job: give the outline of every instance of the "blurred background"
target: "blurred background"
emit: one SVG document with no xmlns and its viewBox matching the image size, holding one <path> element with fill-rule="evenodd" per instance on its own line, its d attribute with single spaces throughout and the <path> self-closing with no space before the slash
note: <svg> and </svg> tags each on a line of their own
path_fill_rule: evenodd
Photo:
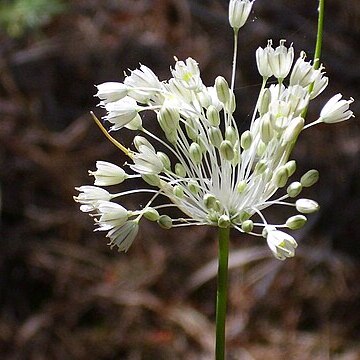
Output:
<svg viewBox="0 0 360 360">
<path fill-rule="evenodd" d="M 227 0 L 1 0 L 0 5 L 0 178 L 1 200 L 0 245 L 0 358 L 8 360 L 89 359 L 99 360 L 122 359 L 212 359 L 214 336 L 214 305 L 216 286 L 216 230 L 204 227 L 165 231 L 144 219 L 139 235 L 127 255 L 108 248 L 104 234 L 94 233 L 92 219 L 80 212 L 73 200 L 75 186 L 92 183 L 86 170 L 95 169 L 95 160 L 111 161 L 121 165 L 126 161 L 116 148 L 106 140 L 89 115 L 90 110 L 102 115 L 96 104 L 94 85 L 107 81 L 123 81 L 123 71 L 145 64 L 154 70 L 161 80 L 168 78 L 174 55 L 183 60 L 190 55 L 199 62 L 205 84 L 212 85 L 217 74 L 231 78 L 232 34 L 227 23 Z M 302 134 L 293 155 L 299 165 L 295 178 L 312 168 L 320 170 L 321 181 L 303 194 L 321 203 L 321 211 L 311 217 L 306 227 L 295 234 L 299 244 L 297 256 L 283 263 L 273 259 L 264 241 L 232 233 L 228 328 L 228 359 L 324 359 L 360 360 L 360 238 L 358 229 L 360 212 L 360 126 L 357 118 L 345 123 L 318 126 Z M 256 67 L 254 51 L 271 37 L 276 45 L 282 37 L 294 45 L 297 56 L 302 49 L 312 58 L 316 35 L 317 1 L 257 0 L 249 20 L 240 33 L 240 48 L 236 87 L 237 105 L 236 114 L 240 128 L 245 129 L 261 82 Z M 327 90 L 311 104 L 307 119 L 315 119 L 324 103 L 336 92 L 360 100 L 360 4 L 358 0 L 326 0 L 323 62 L 330 80 Z M 283 222 L 290 214 L 279 209 L 267 214 L 276 222 Z M 117 134 L 127 146 L 131 145 L 129 133 Z M 351 108 L 359 115 L 360 109 L 358 100 Z"/>
</svg>

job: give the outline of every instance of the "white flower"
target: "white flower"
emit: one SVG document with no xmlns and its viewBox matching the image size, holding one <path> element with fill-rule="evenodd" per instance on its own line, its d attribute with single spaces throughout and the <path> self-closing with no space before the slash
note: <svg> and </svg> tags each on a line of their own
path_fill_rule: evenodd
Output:
<svg viewBox="0 0 360 360">
<path fill-rule="evenodd" d="M 125 224 L 128 219 L 128 211 L 122 206 L 116 203 L 108 201 L 103 201 L 99 203 L 97 208 L 98 212 L 97 214 L 100 218 L 95 221 L 99 226 L 98 230 L 107 230 L 111 229 L 115 227 L 120 227 Z"/>
<path fill-rule="evenodd" d="M 84 212 L 89 212 L 95 210 L 98 206 L 101 201 L 109 201 L 111 198 L 111 194 L 106 190 L 99 187 L 86 185 L 84 186 L 74 188 L 81 193 L 73 199 L 83 205 L 80 206 L 80 210 Z"/>
<path fill-rule="evenodd" d="M 175 68 L 171 70 L 173 77 L 181 83 L 183 87 L 189 90 L 197 90 L 203 86 L 200 76 L 200 72 L 198 64 L 195 60 L 191 58 L 187 58 L 185 62 L 181 61 L 176 61 Z"/>
<path fill-rule="evenodd" d="M 351 98 L 348 100 L 341 99 L 343 95 L 339 93 L 333 96 L 325 105 L 322 109 L 320 115 L 320 120 L 325 123 L 334 123 L 341 122 L 347 120 L 353 116 L 353 112 L 349 109 L 349 105 L 355 100 Z"/>
<path fill-rule="evenodd" d="M 229 22 L 231 27 L 237 30 L 243 26 L 247 20 L 251 11 L 252 7 L 254 1 L 244 0 L 230 0 L 229 7 Z"/>
<path fill-rule="evenodd" d="M 105 108 L 108 113 L 105 117 L 104 115 L 104 120 L 106 120 L 113 124 L 110 130 L 118 130 L 122 128 L 133 120 L 139 112 L 140 108 L 137 104 L 136 100 L 128 96 L 127 96 L 115 102 L 106 103 Z"/>
<path fill-rule="evenodd" d="M 116 227 L 112 229 L 107 233 L 106 237 L 110 238 L 110 242 L 109 244 L 111 248 L 117 246 L 119 251 L 123 251 L 127 252 L 127 251 L 133 242 L 139 230 L 139 226 L 137 221 L 128 221 L 120 227 Z"/>
<path fill-rule="evenodd" d="M 127 176 L 124 170 L 120 167 L 114 164 L 104 161 L 97 161 L 96 163 L 97 171 L 89 171 L 89 174 L 95 177 L 94 185 L 101 186 L 107 186 L 112 185 L 119 184 L 125 180 Z"/>
<path fill-rule="evenodd" d="M 128 89 L 128 87 L 122 83 L 116 82 L 107 82 L 96 86 L 98 90 L 97 94 L 95 96 L 99 97 L 100 100 L 102 100 L 104 104 L 105 104 L 119 100 L 123 98 L 127 95 Z"/>
<path fill-rule="evenodd" d="M 266 227 L 265 229 L 266 239 L 269 247 L 272 252 L 276 258 L 280 260 L 284 260 L 295 255 L 295 250 L 298 246 L 297 243 L 293 237 L 286 233 L 278 230 L 274 227 Z"/>
<path fill-rule="evenodd" d="M 145 145 L 139 145 L 139 153 L 135 153 L 133 160 L 135 165 L 130 165 L 131 169 L 141 174 L 158 174 L 162 171 L 164 167 L 162 162 L 160 159 L 152 149 Z"/>
<path fill-rule="evenodd" d="M 288 75 L 291 68 L 294 56 L 294 51 L 292 46 L 288 49 L 284 46 L 285 40 L 280 40 L 280 45 L 276 49 L 272 51 L 270 50 L 267 55 L 268 56 L 268 60 L 271 70 L 276 78 L 280 79 L 284 79 Z"/>
<path fill-rule="evenodd" d="M 324 106 L 319 119 L 307 124 L 304 117 L 310 101 L 325 88 L 327 81 L 322 68 L 315 70 L 302 53 L 296 62 L 290 77 L 290 86 L 285 79 L 290 72 L 294 55 L 293 47 L 285 48 L 283 39 L 277 49 L 273 48 L 270 40 L 265 49 L 259 48 L 256 52 L 256 60 L 263 82 L 258 99 L 254 99 L 254 109 L 249 128 L 239 133 L 241 121 L 234 118 L 236 100 L 233 89 L 233 77 L 230 88 L 224 77 L 217 76 L 213 87 L 207 87 L 203 84 L 198 63 L 191 58 L 181 61 L 176 60 L 170 79 L 160 82 L 157 77 L 150 69 L 143 65 L 125 78 L 124 85 L 99 85 L 97 94 L 108 113 L 104 118 L 114 125 L 109 130 L 118 130 L 125 126 L 137 131 L 133 140 L 134 150 L 130 150 L 106 133 L 107 137 L 130 158 L 127 164 L 134 173 L 128 175 L 116 165 L 105 162 L 97 162 L 97 170 L 89 173 L 95 177 L 95 184 L 105 186 L 141 178 L 145 183 L 144 188 L 137 186 L 115 194 L 110 194 L 106 190 L 93 186 L 86 186 L 78 188 L 81 193 L 74 199 L 80 203 L 82 211 L 92 211 L 99 230 L 107 230 L 111 246 L 116 245 L 121 250 L 127 250 L 137 234 L 140 220 L 144 217 L 159 224 L 163 228 L 200 225 L 209 225 L 219 227 L 230 227 L 247 234 L 266 237 L 269 247 L 277 258 L 283 260 L 294 255 L 297 244 L 292 236 L 277 229 L 279 228 L 298 229 L 306 223 L 304 215 L 292 215 L 284 224 L 272 225 L 266 219 L 264 211 L 274 205 L 291 207 L 304 214 L 318 210 L 319 206 L 315 201 L 308 199 L 295 200 L 304 187 L 314 185 L 318 178 L 318 171 L 310 170 L 297 181 L 289 180 L 295 173 L 296 163 L 290 158 L 293 148 L 302 131 L 320 122 L 336 122 L 346 120 L 353 115 L 349 107 L 352 100 L 341 100 L 341 94 L 336 95 Z M 230 1 L 229 19 L 236 32 L 250 12 L 253 2 L 248 0 Z M 131 210 L 127 210 L 113 201 L 137 193 L 149 195 L 148 203 Z M 183 216 L 172 218 L 165 212 L 174 206 L 183 212 Z M 278 79 L 277 84 L 268 84 L 267 79 L 273 75 Z M 127 95 L 118 100 L 120 90 L 127 88 Z M 145 111 L 154 113 L 154 117 L 142 115 Z"/>
</svg>

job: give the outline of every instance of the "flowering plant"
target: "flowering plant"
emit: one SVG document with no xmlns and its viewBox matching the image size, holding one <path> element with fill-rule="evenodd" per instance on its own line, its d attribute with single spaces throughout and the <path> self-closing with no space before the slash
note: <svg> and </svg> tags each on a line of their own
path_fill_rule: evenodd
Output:
<svg viewBox="0 0 360 360">
<path fill-rule="evenodd" d="M 217 308 L 217 360 L 224 357 L 224 330 L 226 303 L 226 283 L 229 229 L 233 228 L 241 232 L 265 238 L 270 249 L 276 258 L 282 260 L 294 256 L 297 243 L 284 229 L 292 230 L 301 228 L 306 222 L 306 215 L 318 210 L 319 206 L 314 200 L 302 198 L 295 200 L 303 189 L 316 183 L 319 177 L 318 171 L 311 169 L 296 181 L 288 181 L 296 169 L 296 162 L 291 159 L 291 153 L 301 132 L 319 123 L 334 123 L 346 120 L 354 116 L 349 106 L 353 99 L 343 100 L 341 93 L 334 96 L 325 104 L 317 120 L 306 123 L 305 116 L 309 103 L 324 91 L 328 83 L 323 66 L 319 63 L 322 28 L 323 1 L 320 1 L 318 42 L 314 61 L 307 61 L 303 51 L 294 63 L 294 50 L 292 46 L 286 47 L 283 39 L 275 49 L 270 40 L 265 48 L 258 48 L 256 55 L 257 68 L 262 78 L 262 85 L 254 109 L 249 129 L 240 134 L 234 114 L 237 100 L 234 91 L 238 31 L 245 23 L 252 9 L 253 0 L 229 0 L 229 22 L 234 31 L 235 46 L 232 77 L 230 86 L 224 77 L 218 75 L 213 86 L 206 86 L 201 79 L 198 63 L 192 57 L 182 61 L 176 60 L 169 80 L 161 81 L 145 64 L 130 72 L 122 83 L 109 82 L 98 85 L 96 95 L 100 100 L 99 105 L 106 110 L 105 121 L 111 124 L 109 132 L 93 114 L 94 119 L 108 138 L 130 158 L 131 162 L 127 167 L 131 173 L 116 165 L 103 161 L 96 162 L 96 171 L 88 171 L 95 178 L 94 186 L 82 186 L 76 189 L 81 193 L 74 199 L 81 204 L 80 210 L 93 213 L 97 230 L 106 231 L 111 245 L 122 251 L 127 251 L 135 238 L 142 218 L 157 222 L 164 229 L 184 226 L 209 225 L 219 227 L 219 282 Z M 294 208 L 298 213 L 290 217 L 282 224 L 269 224 L 262 212 L 273 205 L 282 205 Z M 140 209 L 128 210 L 113 200 L 139 192 L 150 193 L 150 198 L 146 205 Z M 150 187 L 115 193 L 111 193 L 103 188 L 141 177 Z M 125 128 L 134 131 L 134 149 L 127 149 L 109 134 Z M 151 132 L 141 115 L 148 111 L 154 112 L 162 135 Z M 174 218 L 163 212 L 170 207 L 176 207 L 182 211 L 184 217 Z M 154 200 L 161 196 L 166 200 L 162 205 L 153 205 Z M 276 83 L 269 84 L 269 78 L 276 78 Z M 279 196 L 278 189 L 284 189 Z"/>
</svg>

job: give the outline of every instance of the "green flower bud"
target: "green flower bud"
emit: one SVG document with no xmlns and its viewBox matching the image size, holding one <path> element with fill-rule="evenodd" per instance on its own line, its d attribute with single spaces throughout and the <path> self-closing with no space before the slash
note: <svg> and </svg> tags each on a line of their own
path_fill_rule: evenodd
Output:
<svg viewBox="0 0 360 360">
<path fill-rule="evenodd" d="M 178 109 L 165 106 L 163 106 L 160 110 L 157 115 L 158 121 L 160 125 L 164 132 L 168 132 L 178 128 L 179 124 L 180 116 L 179 110 Z"/>
<path fill-rule="evenodd" d="M 294 119 L 292 119 L 290 123 L 286 128 L 283 134 L 282 141 L 283 139 L 283 144 L 295 142 L 298 137 L 304 126 L 304 120 L 303 118 L 299 116 Z"/>
<path fill-rule="evenodd" d="M 236 99 L 234 93 L 230 91 L 229 94 L 229 99 L 225 104 L 225 108 L 227 111 L 227 112 L 231 114 L 234 113 L 234 112 L 236 108 Z"/>
<path fill-rule="evenodd" d="M 277 187 L 281 188 L 285 186 L 288 180 L 288 175 L 287 170 L 285 166 L 280 166 L 280 167 L 276 169 L 273 178 L 274 182 Z"/>
<path fill-rule="evenodd" d="M 145 182 L 152 186 L 159 187 L 160 185 L 160 179 L 158 175 L 154 174 L 142 174 L 141 176 Z"/>
<path fill-rule="evenodd" d="M 223 103 L 224 105 L 230 98 L 230 93 L 228 84 L 224 77 L 220 76 L 218 76 L 215 80 L 215 88 L 219 101 Z"/>
<path fill-rule="evenodd" d="M 198 131 L 198 126 L 196 122 L 197 121 L 192 118 L 188 118 L 186 122 L 186 124 L 185 129 L 188 136 L 192 141 L 196 141 L 199 132 Z"/>
<path fill-rule="evenodd" d="M 301 177 L 300 181 L 303 187 L 310 187 L 316 183 L 319 179 L 319 173 L 317 170 L 313 169 L 307 172 Z"/>
<path fill-rule="evenodd" d="M 249 149 L 252 143 L 252 136 L 249 130 L 246 130 L 246 131 L 242 133 L 240 143 L 241 143 L 241 147 L 245 150 Z"/>
<path fill-rule="evenodd" d="M 224 214 L 220 216 L 218 220 L 218 226 L 221 228 L 225 228 L 229 227 L 231 223 L 229 217 L 225 214 Z"/>
<path fill-rule="evenodd" d="M 178 137 L 178 134 L 176 130 L 172 131 L 165 132 L 166 139 L 172 144 L 175 145 L 177 141 Z"/>
<path fill-rule="evenodd" d="M 189 189 L 192 194 L 197 195 L 199 191 L 199 186 L 197 182 L 197 181 L 192 179 L 192 180 L 189 181 L 188 186 Z"/>
<path fill-rule="evenodd" d="M 226 140 L 225 140 L 221 142 L 220 149 L 220 153 L 222 157 L 226 160 L 231 161 L 234 157 L 234 152 L 233 147 L 230 141 Z"/>
<path fill-rule="evenodd" d="M 265 144 L 269 143 L 272 139 L 274 135 L 274 132 L 271 123 L 270 114 L 268 113 L 266 113 L 261 119 L 260 131 L 260 135 L 261 139 Z"/>
<path fill-rule="evenodd" d="M 207 209 L 214 209 L 217 200 L 215 196 L 211 194 L 205 194 L 203 198 L 204 204 Z"/>
<path fill-rule="evenodd" d="M 290 196 L 288 197 L 294 198 L 300 194 L 302 190 L 302 186 L 300 182 L 294 182 L 290 184 L 287 189 L 287 194 Z"/>
<path fill-rule="evenodd" d="M 192 161 L 197 165 L 198 165 L 201 163 L 202 159 L 202 153 L 200 145 L 195 142 L 193 142 L 190 146 L 189 150 L 189 154 Z"/>
<path fill-rule="evenodd" d="M 175 185 L 173 189 L 173 193 L 176 197 L 180 198 L 183 198 L 184 196 L 184 191 L 182 187 L 183 186 L 177 185 L 176 186 Z"/>
<path fill-rule="evenodd" d="M 264 173 L 264 172 L 267 168 L 267 161 L 265 160 L 261 160 L 256 164 L 255 168 L 255 172 L 258 174 L 260 174 Z"/>
<path fill-rule="evenodd" d="M 160 151 L 156 153 L 159 158 L 163 164 L 165 169 L 168 170 L 172 169 L 171 168 L 171 163 L 169 157 L 164 152 L 160 152 Z"/>
<path fill-rule="evenodd" d="M 217 127 L 212 126 L 209 131 L 209 140 L 211 144 L 217 148 L 219 148 L 222 141 L 223 141 L 223 137 L 221 132 L 219 128 Z"/>
<path fill-rule="evenodd" d="M 296 215 L 291 217 L 286 221 L 286 225 L 289 229 L 296 230 L 302 228 L 305 224 L 307 222 L 307 218 L 305 216 L 301 215 Z"/>
<path fill-rule="evenodd" d="M 258 110 L 261 116 L 268 112 L 269 108 L 269 105 L 271 97 L 270 90 L 267 88 L 266 88 L 261 92 Z"/>
<path fill-rule="evenodd" d="M 239 181 L 236 188 L 237 188 L 238 193 L 243 193 L 247 187 L 247 184 L 245 180 L 240 180 L 242 181 Z"/>
<path fill-rule="evenodd" d="M 161 215 L 157 221 L 157 222 L 159 225 L 161 227 L 165 229 L 170 229 L 172 226 L 172 219 L 167 215 Z"/>
<path fill-rule="evenodd" d="M 265 154 L 266 149 L 266 145 L 263 141 L 259 141 L 259 145 L 258 143 L 256 154 L 260 157 L 263 156 L 264 152 Z"/>
<path fill-rule="evenodd" d="M 143 214 L 145 218 L 151 221 L 156 221 L 158 220 L 160 216 L 157 210 L 151 207 L 149 207 L 144 210 Z"/>
<path fill-rule="evenodd" d="M 233 126 L 227 126 L 225 132 L 225 139 L 229 141 L 233 146 L 238 139 L 237 133 Z"/>
<path fill-rule="evenodd" d="M 253 230 L 254 225 L 252 220 L 248 220 L 244 221 L 241 225 L 241 228 L 244 232 L 249 233 Z"/>
<path fill-rule="evenodd" d="M 220 120 L 219 111 L 212 105 L 210 105 L 207 110 L 206 115 L 208 120 L 211 125 L 215 127 L 219 126 L 220 122 Z"/>
<path fill-rule="evenodd" d="M 176 163 L 175 166 L 175 173 L 180 177 L 185 178 L 187 174 L 185 169 L 183 165 L 180 163 Z"/>
<path fill-rule="evenodd" d="M 287 171 L 288 177 L 292 176 L 295 173 L 296 169 L 296 162 L 295 160 L 292 160 L 288 161 L 285 165 Z"/>
</svg>

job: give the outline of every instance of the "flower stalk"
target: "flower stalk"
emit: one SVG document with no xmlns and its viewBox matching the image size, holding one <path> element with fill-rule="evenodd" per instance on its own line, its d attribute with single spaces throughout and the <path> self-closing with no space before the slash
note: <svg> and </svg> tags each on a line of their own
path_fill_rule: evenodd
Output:
<svg viewBox="0 0 360 360">
<path fill-rule="evenodd" d="M 226 317 L 227 305 L 228 271 L 229 242 L 230 229 L 229 227 L 227 228 L 219 228 L 218 235 L 219 233 L 218 244 L 218 263 L 217 286 L 216 313 L 216 329 L 215 360 L 221 360 L 225 359 L 225 348 L 226 338 L 225 333 Z"/>
</svg>

